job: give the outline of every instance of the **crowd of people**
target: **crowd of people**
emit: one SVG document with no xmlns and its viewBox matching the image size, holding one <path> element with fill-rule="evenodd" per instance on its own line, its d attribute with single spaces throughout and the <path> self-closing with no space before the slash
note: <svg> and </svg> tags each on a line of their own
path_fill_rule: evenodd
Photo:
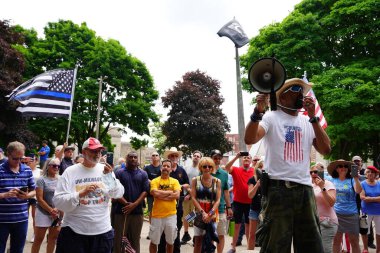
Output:
<svg viewBox="0 0 380 253">
<path fill-rule="evenodd" d="M 342 248 L 353 253 L 368 252 L 368 248 L 377 245 L 376 252 L 380 252 L 380 190 L 379 171 L 375 166 L 365 165 L 359 156 L 354 156 L 350 162 L 342 159 L 329 163 L 326 171 L 324 163 L 310 164 L 310 151 L 312 146 L 324 156 L 331 151 L 329 138 L 321 127 L 315 114 L 314 100 L 306 95 L 310 86 L 300 79 L 289 79 L 276 93 L 280 110 L 266 112 L 268 105 L 268 96 L 260 93 L 256 98 L 257 104 L 246 129 L 245 140 L 248 145 L 263 140 L 265 152 L 264 156 L 252 156 L 247 152 L 238 152 L 231 161 L 223 162 L 223 153 L 218 148 L 210 151 L 210 156 L 205 158 L 199 150 L 192 151 L 190 166 L 183 167 L 179 164 L 183 153 L 173 146 L 162 154 L 153 151 L 150 164 L 141 168 L 136 151 L 131 151 L 114 166 L 101 154 L 106 148 L 96 139 L 91 137 L 83 143 L 81 156 L 73 157 L 75 148 L 66 144 L 55 147 L 55 154 L 50 158 L 50 148 L 47 141 L 42 141 L 42 147 L 34 154 L 25 154 L 25 146 L 17 141 L 7 144 L 6 153 L 0 148 L 0 253 L 4 253 L 9 235 L 10 253 L 22 253 L 26 241 L 29 216 L 33 219 L 32 253 L 38 253 L 45 237 L 48 232 L 46 253 L 93 252 L 141 252 L 140 242 L 146 206 L 149 216 L 149 253 L 180 252 L 182 245 L 193 241 L 194 252 L 224 252 L 228 247 L 228 253 L 235 253 L 245 234 L 249 251 L 260 245 L 260 252 L 291 252 L 291 247 L 296 252 L 341 252 Z M 225 245 L 225 238 L 231 228 L 234 232 L 231 245 Z M 308 117 L 297 112 L 302 108 L 308 112 Z M 360 250 L 359 233 L 365 249 Z M 188 229 L 193 225 L 193 235 Z M 179 236 L 183 226 L 183 237 Z M 366 223 L 367 227 L 358 224 Z M 242 166 L 234 166 L 239 162 Z"/>
</svg>

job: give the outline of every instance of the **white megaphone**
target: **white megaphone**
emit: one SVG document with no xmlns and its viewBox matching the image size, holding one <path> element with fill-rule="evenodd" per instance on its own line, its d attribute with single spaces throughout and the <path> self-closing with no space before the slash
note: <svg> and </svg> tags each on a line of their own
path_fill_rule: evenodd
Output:
<svg viewBox="0 0 380 253">
<path fill-rule="evenodd" d="M 284 67 L 280 61 L 273 57 L 268 57 L 266 58 L 262 58 L 253 63 L 249 71 L 249 81 L 253 89 L 261 93 L 270 94 L 270 98 L 271 110 L 277 110 L 277 101 L 275 92 L 282 87 L 286 79 L 286 71 Z"/>
</svg>

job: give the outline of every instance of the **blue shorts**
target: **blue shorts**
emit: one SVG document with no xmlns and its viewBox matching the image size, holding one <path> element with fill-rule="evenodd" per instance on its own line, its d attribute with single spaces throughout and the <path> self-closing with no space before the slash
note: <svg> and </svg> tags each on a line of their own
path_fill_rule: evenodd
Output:
<svg viewBox="0 0 380 253">
<path fill-rule="evenodd" d="M 249 219 L 252 220 L 258 220 L 259 215 L 259 211 L 257 211 L 250 209 L 249 214 Z"/>
</svg>

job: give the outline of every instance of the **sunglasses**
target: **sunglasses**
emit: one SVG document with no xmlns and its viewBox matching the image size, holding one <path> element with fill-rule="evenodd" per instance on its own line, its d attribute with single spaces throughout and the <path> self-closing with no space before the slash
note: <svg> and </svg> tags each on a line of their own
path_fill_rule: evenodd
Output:
<svg viewBox="0 0 380 253">
<path fill-rule="evenodd" d="M 94 150 L 88 149 L 89 152 L 93 154 L 98 154 L 102 152 L 102 150 L 101 149 L 97 150 Z"/>
<path fill-rule="evenodd" d="M 303 90 L 302 86 L 296 85 L 289 87 L 288 89 L 283 92 L 284 93 L 288 92 L 289 91 L 296 93 L 299 92 L 303 92 Z"/>
<path fill-rule="evenodd" d="M 338 165 L 337 168 L 348 168 L 348 165 Z"/>
<path fill-rule="evenodd" d="M 203 165 L 202 168 L 204 169 L 208 168 L 211 169 L 214 167 L 210 165 Z"/>
<path fill-rule="evenodd" d="M 15 161 L 21 161 L 23 159 L 25 158 L 20 157 L 22 158 L 16 158 L 12 157 L 12 160 Z"/>
<path fill-rule="evenodd" d="M 310 175 L 314 174 L 318 174 L 318 170 L 312 170 L 314 171 L 310 171 Z"/>
<path fill-rule="evenodd" d="M 59 165 L 54 164 L 50 164 L 49 166 L 55 168 L 59 168 Z"/>
<path fill-rule="evenodd" d="M 152 154 L 153 157 L 158 156 L 160 155 L 157 154 Z"/>
</svg>

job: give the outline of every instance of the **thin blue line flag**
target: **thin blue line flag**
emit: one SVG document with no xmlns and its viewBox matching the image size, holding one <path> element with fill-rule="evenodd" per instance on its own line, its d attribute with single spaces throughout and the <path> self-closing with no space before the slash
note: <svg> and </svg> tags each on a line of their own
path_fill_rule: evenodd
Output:
<svg viewBox="0 0 380 253">
<path fill-rule="evenodd" d="M 17 109 L 17 111 L 21 112 L 24 117 L 64 117 L 69 118 L 71 111 L 72 92 L 74 83 L 74 70 L 57 69 L 51 70 L 41 74 L 25 82 L 11 92 L 7 97 L 9 97 L 9 101 L 17 101 L 21 104 Z"/>
</svg>

